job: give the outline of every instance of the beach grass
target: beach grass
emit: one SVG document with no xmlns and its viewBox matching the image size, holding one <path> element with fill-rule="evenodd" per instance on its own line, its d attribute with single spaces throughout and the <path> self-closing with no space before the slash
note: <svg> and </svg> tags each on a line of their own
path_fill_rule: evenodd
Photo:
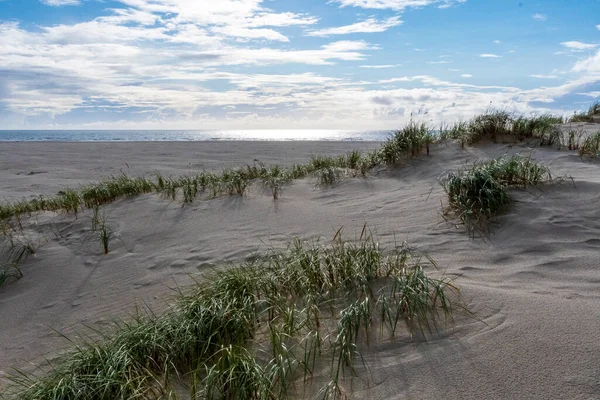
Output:
<svg viewBox="0 0 600 400">
<path fill-rule="evenodd" d="M 96 398 L 101 399 L 134 399 L 175 398 L 175 387 L 185 387 L 191 398 L 224 399 L 269 399 L 290 397 L 317 376 L 328 382 L 319 392 L 321 397 L 339 397 L 346 384 L 344 378 L 353 375 L 362 349 L 378 338 L 395 336 L 401 331 L 431 334 L 450 323 L 458 304 L 458 288 L 441 274 L 432 260 L 403 243 L 385 251 L 365 226 L 356 240 L 343 240 L 340 229 L 331 242 L 294 240 L 283 250 L 272 249 L 254 262 L 215 272 L 188 293 L 182 294 L 165 314 L 140 313 L 127 323 L 119 323 L 98 342 L 79 343 L 48 372 L 40 376 L 16 372 L 11 377 L 9 392 L 14 398 L 31 400 Z"/>
<path fill-rule="evenodd" d="M 576 113 L 573 116 L 569 118 L 569 122 L 598 122 L 600 119 L 600 100 L 596 100 L 596 101 L 592 103 L 589 107 L 587 111 Z"/>
<path fill-rule="evenodd" d="M 489 221 L 513 202 L 508 188 L 517 187 L 525 188 L 553 180 L 548 167 L 534 162 L 530 157 L 524 157 L 520 155 L 514 155 L 509 157 L 505 156 L 485 162 L 476 162 L 445 175 L 441 181 L 448 198 L 448 204 L 444 208 L 444 215 L 449 215 L 460 220 L 466 227 L 468 232 L 473 236 L 476 232 L 485 233 L 489 232 Z"/>
<path fill-rule="evenodd" d="M 83 210 L 106 204 L 123 197 L 131 197 L 146 193 L 158 193 L 171 200 L 181 199 L 183 205 L 192 203 L 204 192 L 209 199 L 224 195 L 244 195 L 252 184 L 258 182 L 270 189 L 274 200 L 280 199 L 283 187 L 294 180 L 315 176 L 319 186 L 325 187 L 345 176 L 366 176 L 377 166 L 394 165 L 418 156 L 431 154 L 431 145 L 439 140 L 458 140 L 461 147 L 470 146 L 484 139 L 514 142 L 524 140 L 537 140 L 539 144 L 579 150 L 582 139 L 582 132 L 575 130 L 563 132 L 555 125 L 562 122 L 562 118 L 546 114 L 531 117 L 517 116 L 505 111 L 489 110 L 469 121 L 441 127 L 437 133 L 424 124 L 412 121 L 399 130 L 392 132 L 390 136 L 378 149 L 366 152 L 354 151 L 341 156 L 313 155 L 306 164 L 297 164 L 287 168 L 276 166 L 266 166 L 256 159 L 252 165 L 215 172 L 204 171 L 179 177 L 166 177 L 158 173 L 151 177 L 130 177 L 123 173 L 95 182 L 81 186 L 78 190 L 70 189 L 62 191 L 54 196 L 43 196 L 0 204 L 0 219 L 43 211 L 66 212 L 76 215 Z M 586 149 L 591 148 L 593 142 L 588 142 Z M 273 173 L 273 169 L 277 170 L 277 177 Z"/>
<path fill-rule="evenodd" d="M 489 110 L 483 114 L 479 115 L 468 121 L 463 121 L 447 127 L 443 127 L 440 131 L 440 138 L 458 140 L 461 148 L 472 145 L 484 139 L 489 140 L 495 143 L 502 142 L 516 142 L 526 140 L 537 140 L 542 146 L 560 145 L 562 138 L 561 130 L 556 125 L 562 123 L 564 119 L 548 114 L 528 117 L 516 115 L 502 110 Z"/>
<path fill-rule="evenodd" d="M 30 238 L 24 236 L 22 230 L 13 227 L 6 221 L 0 221 L 0 225 L 3 227 L 0 238 L 0 287 L 4 286 L 12 278 L 18 280 L 24 276 L 20 268 L 20 264 L 27 260 L 29 256 L 36 253 L 37 249 L 36 243 Z"/>
<path fill-rule="evenodd" d="M 600 131 L 597 132 L 586 137 L 583 142 L 579 149 L 580 156 L 599 157 L 600 155 Z"/>
<path fill-rule="evenodd" d="M 0 288 L 3 287 L 12 277 L 16 280 L 23 278 L 23 274 L 17 263 L 10 263 L 0 266 Z"/>
<path fill-rule="evenodd" d="M 274 166 L 267 170 L 262 176 L 263 187 L 271 191 L 274 200 L 279 199 L 284 186 L 290 182 L 293 178 L 290 172 L 278 166 Z"/>
<path fill-rule="evenodd" d="M 416 156 L 424 152 L 428 155 L 430 154 L 430 146 L 435 140 L 435 136 L 425 123 L 419 123 L 411 121 L 405 127 L 399 130 L 395 131 L 387 141 L 383 143 L 378 153 L 380 163 L 389 164 L 395 164 L 404 159 Z"/>
</svg>

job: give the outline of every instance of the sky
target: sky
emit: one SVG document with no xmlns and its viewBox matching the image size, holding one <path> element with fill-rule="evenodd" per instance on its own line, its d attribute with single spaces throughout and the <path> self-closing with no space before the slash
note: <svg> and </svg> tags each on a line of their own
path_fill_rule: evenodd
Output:
<svg viewBox="0 0 600 400">
<path fill-rule="evenodd" d="M 550 112 L 567 116 L 600 98 L 600 0 L 130 0 L 0 0 L 0 129 L 340 129 L 363 130 L 395 129 L 414 118 L 435 126 L 466 119 L 492 108 L 528 115 Z"/>
</svg>

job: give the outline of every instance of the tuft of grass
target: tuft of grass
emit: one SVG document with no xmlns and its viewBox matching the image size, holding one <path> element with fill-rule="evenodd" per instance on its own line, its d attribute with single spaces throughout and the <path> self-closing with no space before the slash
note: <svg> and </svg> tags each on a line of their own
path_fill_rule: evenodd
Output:
<svg viewBox="0 0 600 400">
<path fill-rule="evenodd" d="M 343 159 L 338 159 L 330 156 L 318 155 L 313 155 L 307 166 L 308 171 L 312 172 L 328 168 L 340 167 L 339 162 L 341 160 L 343 161 Z"/>
<path fill-rule="evenodd" d="M 107 225 L 108 220 L 108 216 L 103 213 L 98 216 L 97 225 L 96 224 L 97 230 L 97 234 L 100 241 L 103 253 L 106 256 L 109 252 L 109 246 L 111 242 L 118 234 L 111 228 Z"/>
<path fill-rule="evenodd" d="M 569 122 L 598 122 L 600 119 L 600 100 L 597 100 L 591 104 L 586 112 L 582 112 L 576 113 L 569 119 Z"/>
<path fill-rule="evenodd" d="M 86 208 L 91 208 L 112 202 L 121 197 L 132 197 L 137 195 L 154 191 L 157 186 L 151 180 L 142 177 L 136 178 L 132 178 L 123 173 L 119 175 L 112 176 L 99 182 L 83 186 L 78 194 L 74 192 L 72 201 L 82 203 Z M 158 176 L 158 185 L 164 182 L 162 176 Z M 80 199 L 76 199 L 75 195 L 80 196 Z"/>
<path fill-rule="evenodd" d="M 499 213 L 507 206 L 513 202 L 507 187 L 523 187 L 534 186 L 552 179 L 550 171 L 546 166 L 535 163 L 528 157 L 514 155 L 510 157 L 502 157 L 486 162 L 477 162 L 472 165 L 447 174 L 441 181 L 448 198 L 448 204 L 443 215 L 450 214 L 457 218 L 466 226 L 469 233 L 473 234 L 477 231 L 484 232 L 488 231 L 488 223 L 490 219 Z"/>
<path fill-rule="evenodd" d="M 579 153 L 581 157 L 585 156 L 596 157 L 600 157 L 600 130 L 594 134 L 590 135 L 584 139 L 583 143 L 579 149 Z"/>
<path fill-rule="evenodd" d="M 280 199 L 282 188 L 292 180 L 292 178 L 289 172 L 275 165 L 264 173 L 262 178 L 264 187 L 270 189 L 274 200 Z"/>
<path fill-rule="evenodd" d="M 250 179 L 247 173 L 242 169 L 228 169 L 223 171 L 220 178 L 221 184 L 230 195 L 236 194 L 242 196 L 243 196 L 250 182 Z"/>
<path fill-rule="evenodd" d="M 505 187 L 495 179 L 489 170 L 474 163 L 473 166 L 447 174 L 443 180 L 443 185 L 448 197 L 448 206 L 444 214 L 451 213 L 465 224 L 469 233 L 474 234 L 475 230 L 487 231 L 487 223 L 490 218 L 499 213 L 502 208 L 511 203 L 511 198 Z"/>
<path fill-rule="evenodd" d="M 317 180 L 317 186 L 327 186 L 332 185 L 340 181 L 340 180 L 346 173 L 345 169 L 333 166 L 325 167 L 319 169 L 315 171 L 315 175 Z"/>
<path fill-rule="evenodd" d="M 224 399 L 243 398 L 268 399 L 289 397 L 290 386 L 303 377 L 306 384 L 317 371 L 318 360 L 332 360 L 329 366 L 330 382 L 320 393 L 336 395 L 343 392 L 343 376 L 356 370 L 352 367 L 360 358 L 360 347 L 369 343 L 374 332 L 394 335 L 400 327 L 428 332 L 451 321 L 455 306 L 452 300 L 459 290 L 446 278 L 430 278 L 425 270 L 436 265 L 432 260 L 403 244 L 386 253 L 365 227 L 356 241 L 343 241 L 340 229 L 329 246 L 318 241 L 310 243 L 295 238 L 285 250 L 274 250 L 252 263 L 217 272 L 188 294 L 182 294 L 178 301 L 163 315 L 139 315 L 130 322 L 117 324 L 113 333 L 105 335 L 102 341 L 80 344 L 47 374 L 39 377 L 18 373 L 11 377 L 13 385 L 8 391 L 14 398 L 31 400 L 95 398 L 126 399 L 148 399 L 169 398 L 175 386 L 187 385 L 191 398 Z"/>
<path fill-rule="evenodd" d="M 13 278 L 17 280 L 22 279 L 23 275 L 17 263 L 11 263 L 0 267 L 0 288 L 7 284 L 10 279 Z"/>
<path fill-rule="evenodd" d="M 512 117 L 508 112 L 500 110 L 491 110 L 483 114 L 475 117 L 470 124 L 470 128 L 474 142 L 479 141 L 481 138 L 488 137 L 495 143 L 497 142 L 499 136 L 507 135 L 510 131 L 510 125 L 512 121 Z"/>
<path fill-rule="evenodd" d="M 180 179 L 180 185 L 181 185 L 184 198 L 184 204 L 192 203 L 196 197 L 198 193 L 198 179 L 190 177 L 185 177 Z"/>
<path fill-rule="evenodd" d="M 551 145 L 558 144 L 561 134 L 560 130 L 556 125 L 562 123 L 564 119 L 549 114 L 527 117 L 513 115 L 505 111 L 497 110 L 489 110 L 485 113 L 474 117 L 471 121 L 458 123 L 450 127 L 443 127 L 440 131 L 440 138 L 458 140 L 461 148 L 472 145 L 484 139 L 488 139 L 494 142 L 503 141 L 510 141 L 537 140 L 542 145 Z"/>
<path fill-rule="evenodd" d="M 386 164 L 395 164 L 405 158 L 416 156 L 425 151 L 428 156 L 430 152 L 429 146 L 435 141 L 435 137 L 423 122 L 420 124 L 413 121 L 409 121 L 411 122 L 400 130 L 394 132 L 390 138 L 382 145 L 379 151 L 379 156 L 381 161 Z"/>
</svg>

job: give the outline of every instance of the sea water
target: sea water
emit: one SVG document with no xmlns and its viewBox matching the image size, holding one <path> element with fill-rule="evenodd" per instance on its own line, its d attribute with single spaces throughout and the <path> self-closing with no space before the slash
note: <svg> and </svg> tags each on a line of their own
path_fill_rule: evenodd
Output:
<svg viewBox="0 0 600 400">
<path fill-rule="evenodd" d="M 119 141 L 314 141 L 382 141 L 390 137 L 391 131 L 359 131 L 337 130 L 284 130 L 271 129 L 267 130 L 218 130 L 213 131 L 203 130 L 0 130 L 0 141 L 56 141 L 63 142 L 96 141 L 108 142 Z"/>
</svg>

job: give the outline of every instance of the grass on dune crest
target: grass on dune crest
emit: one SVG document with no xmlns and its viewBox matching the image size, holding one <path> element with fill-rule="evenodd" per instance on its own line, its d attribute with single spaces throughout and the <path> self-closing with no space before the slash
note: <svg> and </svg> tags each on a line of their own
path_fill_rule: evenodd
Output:
<svg viewBox="0 0 600 400">
<path fill-rule="evenodd" d="M 541 145 L 558 145 L 563 136 L 560 130 L 556 125 L 562 123 L 564 119 L 548 114 L 530 117 L 518 116 L 503 110 L 489 110 L 483 114 L 477 116 L 467 122 L 460 122 L 449 127 L 443 127 L 440 131 L 440 139 L 454 139 L 459 141 L 461 147 L 470 146 L 484 139 L 491 140 L 495 143 L 505 141 L 511 142 L 532 139 L 538 140 Z"/>
<path fill-rule="evenodd" d="M 0 203 L 0 220 L 5 220 L 15 216 L 45 211 L 66 212 L 77 216 L 81 211 L 104 205 L 123 197 L 131 197 L 147 193 L 158 193 L 172 200 L 182 198 L 184 204 L 193 202 L 200 194 L 205 193 L 210 198 L 226 195 L 244 195 L 254 181 L 262 182 L 263 186 L 272 190 L 274 200 L 279 198 L 283 187 L 292 180 L 314 176 L 319 186 L 335 183 L 343 176 L 366 176 L 371 169 L 379 165 L 394 164 L 403 159 L 423 153 L 429 154 L 431 144 L 435 141 L 435 137 L 425 125 L 412 122 L 407 126 L 396 132 L 377 150 L 366 152 L 355 151 L 337 157 L 321 155 L 312 157 L 308 163 L 285 168 L 278 166 L 266 166 L 259 162 L 243 167 L 225 169 L 218 173 L 204 171 L 184 176 L 172 177 L 155 174 L 153 178 L 145 177 L 131 177 L 123 173 L 95 182 L 84 185 L 78 190 L 67 189 L 54 196 L 41 195 L 29 200 Z"/>
<path fill-rule="evenodd" d="M 18 373 L 14 374 L 9 394 L 17 399 L 37 400 L 48 399 L 143 399 L 176 398 L 174 387 L 185 387 L 192 399 L 263 399 L 286 398 L 302 392 L 313 376 L 319 376 L 325 384 L 319 393 L 319 398 L 338 398 L 347 388 L 344 380 L 355 373 L 360 349 L 372 342 L 393 337 L 404 331 L 430 333 L 452 320 L 458 289 L 446 278 L 432 278 L 426 271 L 437 266 L 432 260 L 404 244 L 386 252 L 365 227 L 360 237 L 353 241 L 343 240 L 339 230 L 330 246 L 318 241 L 310 243 L 295 239 L 282 251 L 273 250 L 258 261 L 219 272 L 199 283 L 191 293 L 183 295 L 169 311 L 162 315 L 144 314 L 127 323 L 118 324 L 115 331 L 98 342 L 79 345 L 49 372 L 39 377 Z"/>
<path fill-rule="evenodd" d="M 569 122 L 600 122 L 600 100 L 597 100 L 591 104 L 586 112 L 575 113 L 572 117 L 569 118 Z"/>
<path fill-rule="evenodd" d="M 457 171 L 448 173 L 441 181 L 448 198 L 448 204 L 444 210 L 444 215 L 449 215 L 458 219 L 465 225 L 469 233 L 473 235 L 477 232 L 484 233 L 488 231 L 489 220 L 500 212 L 513 202 L 508 188 L 515 187 L 520 187 L 524 188 L 551 181 L 552 177 L 548 167 L 536 163 L 529 158 L 517 154 L 510 157 L 502 157 L 485 162 L 476 162 Z"/>
<path fill-rule="evenodd" d="M 278 199 L 284 186 L 292 180 L 313 177 L 321 187 L 336 182 L 344 176 L 366 176 L 373 168 L 383 165 L 393 165 L 410 158 L 423 154 L 430 155 L 431 145 L 439 140 L 450 139 L 458 140 L 462 147 L 471 145 L 485 138 L 495 141 L 509 140 L 514 141 L 529 139 L 538 140 L 540 144 L 575 150 L 580 148 L 582 133 L 576 130 L 562 132 L 556 127 L 563 119 L 547 114 L 530 117 L 516 116 L 505 111 L 491 110 L 475 117 L 471 121 L 458 123 L 452 126 L 442 126 L 437 134 L 425 124 L 412 121 L 392 134 L 378 149 L 366 152 L 355 151 L 339 156 L 318 155 L 313 157 L 305 164 L 298 164 L 288 168 L 276 166 L 268 167 L 256 160 L 253 165 L 237 168 L 230 168 L 217 172 L 203 171 L 185 176 L 169 177 L 157 173 L 154 178 L 142 177 L 130 177 L 123 173 L 100 181 L 82 186 L 79 190 L 68 189 L 54 196 L 39 196 L 32 199 L 0 204 L 0 220 L 15 216 L 43 211 L 62 211 L 76 215 L 81 211 L 112 202 L 119 198 L 154 192 L 173 200 L 181 198 L 184 204 L 191 203 L 203 193 L 208 199 L 224 195 L 245 195 L 254 182 L 258 182 L 271 191 L 274 199 Z M 594 148 L 591 140 L 581 152 L 589 155 Z"/>
<path fill-rule="evenodd" d="M 384 142 L 379 150 L 379 157 L 382 163 L 387 164 L 394 164 L 408 156 L 416 156 L 425 151 L 428 156 L 430 153 L 430 145 L 435 142 L 436 138 L 430 129 L 423 123 L 417 123 L 412 120 L 409 124 L 400 130 L 394 132 L 388 140 Z"/>
</svg>

